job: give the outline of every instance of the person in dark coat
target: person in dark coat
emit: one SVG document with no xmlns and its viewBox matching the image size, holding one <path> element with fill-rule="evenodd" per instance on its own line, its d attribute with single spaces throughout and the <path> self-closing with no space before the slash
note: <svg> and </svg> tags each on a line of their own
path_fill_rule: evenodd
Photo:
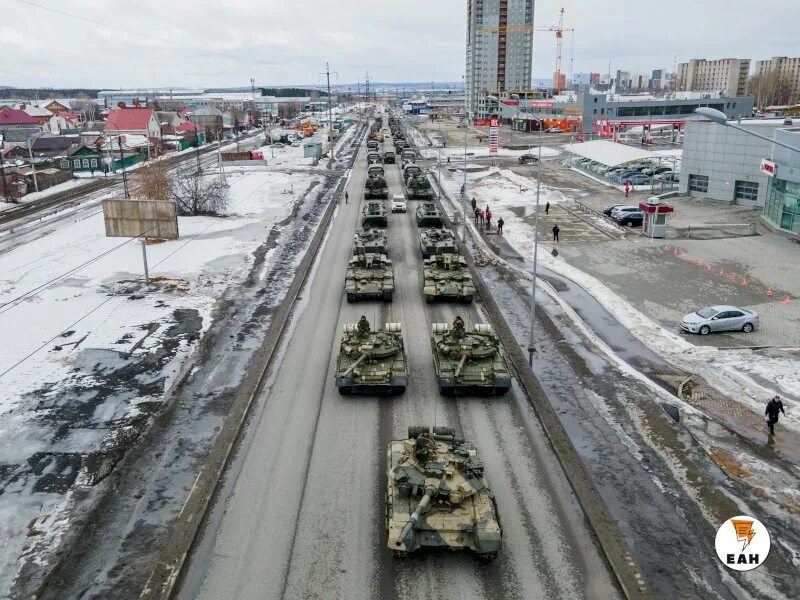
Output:
<svg viewBox="0 0 800 600">
<path fill-rule="evenodd" d="M 487 207 L 485 212 L 486 222 L 486 226 L 489 231 L 491 228 L 491 222 L 492 214 L 487 204 Z"/>
<path fill-rule="evenodd" d="M 497 222 L 498 231 L 499 235 L 502 235 L 503 225 L 504 227 L 504 221 L 501 217 Z"/>
<path fill-rule="evenodd" d="M 474 210 L 475 223 L 476 227 L 479 225 L 479 215 L 480 209 L 477 208 L 477 206 Z"/>
<path fill-rule="evenodd" d="M 770 435 L 774 435 L 774 425 L 779 421 L 779 413 L 783 413 L 785 416 L 785 411 L 780 396 L 777 395 L 767 403 L 765 411 L 766 420 L 770 431 Z"/>
<path fill-rule="evenodd" d="M 473 197 L 471 201 L 472 209 L 474 213 L 477 206 L 477 204 L 476 199 Z"/>
<path fill-rule="evenodd" d="M 347 205 L 349 202 L 349 194 L 346 190 L 345 195 L 345 201 Z"/>
<path fill-rule="evenodd" d="M 549 215 L 550 205 L 549 201 L 548 201 L 545 206 L 545 215 Z"/>
<path fill-rule="evenodd" d="M 553 240 L 556 242 L 560 241 L 559 240 L 559 235 L 560 229 L 558 225 L 554 225 L 552 229 L 553 235 Z"/>
</svg>

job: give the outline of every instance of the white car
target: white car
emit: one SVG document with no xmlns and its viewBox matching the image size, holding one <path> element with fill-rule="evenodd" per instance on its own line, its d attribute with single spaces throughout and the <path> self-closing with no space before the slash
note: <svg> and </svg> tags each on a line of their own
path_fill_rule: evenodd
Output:
<svg viewBox="0 0 800 600">
<path fill-rule="evenodd" d="M 749 333 L 758 328 L 760 324 L 759 315 L 753 311 L 734 306 L 721 305 L 702 308 L 697 311 L 686 315 L 682 318 L 680 326 L 683 331 L 705 335 L 717 331 L 741 331 Z"/>
<path fill-rule="evenodd" d="M 437 148 L 441 148 L 445 147 L 445 145 L 443 141 L 439 140 L 434 140 L 432 143 L 432 147 Z"/>
<path fill-rule="evenodd" d="M 610 215 L 612 219 L 618 220 L 623 217 L 625 213 L 630 213 L 637 212 L 641 209 L 637 206 L 633 205 L 624 205 L 613 208 Z"/>
<path fill-rule="evenodd" d="M 400 194 L 395 194 L 392 198 L 391 208 L 391 212 L 394 213 L 402 212 L 403 213 L 407 212 L 407 208 L 406 199 L 404 195 Z"/>
</svg>

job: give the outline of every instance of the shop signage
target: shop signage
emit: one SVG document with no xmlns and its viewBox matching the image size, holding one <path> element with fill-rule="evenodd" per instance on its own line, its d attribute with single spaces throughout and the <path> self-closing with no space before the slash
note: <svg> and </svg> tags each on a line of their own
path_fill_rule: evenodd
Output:
<svg viewBox="0 0 800 600">
<path fill-rule="evenodd" d="M 773 178 L 776 175 L 777 167 L 776 163 L 766 159 L 762 159 L 760 168 L 761 172 Z"/>
</svg>

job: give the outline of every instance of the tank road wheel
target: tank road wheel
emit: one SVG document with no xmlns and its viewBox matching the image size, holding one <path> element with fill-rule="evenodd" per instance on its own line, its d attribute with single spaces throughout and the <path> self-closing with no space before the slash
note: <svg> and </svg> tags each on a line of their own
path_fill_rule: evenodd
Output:
<svg viewBox="0 0 800 600">
<path fill-rule="evenodd" d="M 426 294 L 425 297 L 426 303 L 433 303 L 434 299 L 434 296 L 432 295 Z"/>
<path fill-rule="evenodd" d="M 342 386 L 338 388 L 340 395 L 351 395 L 352 393 L 352 387 L 350 386 Z"/>
<path fill-rule="evenodd" d="M 354 303 L 356 299 L 355 294 L 353 293 L 347 293 L 346 295 L 348 304 L 349 303 Z"/>
<path fill-rule="evenodd" d="M 393 550 L 392 549 L 393 558 L 397 560 L 404 560 L 408 558 L 409 554 L 407 551 Z"/>
<path fill-rule="evenodd" d="M 497 558 L 498 554 L 497 552 L 492 552 L 488 553 L 485 553 L 477 555 L 477 559 L 479 563 L 484 564 L 488 564 Z"/>
<path fill-rule="evenodd" d="M 387 292 L 383 292 L 383 301 L 388 302 L 392 302 L 393 298 L 393 294 L 392 290 Z"/>
<path fill-rule="evenodd" d="M 466 304 L 471 304 L 473 301 L 473 296 L 469 295 L 471 296 L 466 296 L 463 298 L 463 302 Z"/>
</svg>

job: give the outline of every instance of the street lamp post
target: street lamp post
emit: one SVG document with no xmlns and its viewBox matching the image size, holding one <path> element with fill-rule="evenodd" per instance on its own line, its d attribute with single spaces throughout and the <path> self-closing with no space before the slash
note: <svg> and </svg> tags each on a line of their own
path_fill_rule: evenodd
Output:
<svg viewBox="0 0 800 600">
<path fill-rule="evenodd" d="M 528 349 L 529 355 L 529 364 L 532 366 L 535 349 L 534 341 L 536 294 L 536 287 L 537 281 L 539 228 L 538 224 L 539 216 L 542 156 L 543 134 L 543 122 L 534 116 L 533 119 L 538 123 L 539 133 L 539 145 L 537 165 L 537 184 L 534 223 L 534 251 L 533 274 L 531 297 L 530 322 L 530 328 Z"/>
<path fill-rule="evenodd" d="M 29 154 L 34 183 L 35 187 L 35 191 L 38 192 L 39 190 L 38 183 L 34 161 L 34 158 L 32 150 L 32 138 L 38 134 L 34 133 L 28 138 L 27 143 L 29 151 Z"/>
<path fill-rule="evenodd" d="M 123 177 L 123 183 L 125 198 L 129 199 L 130 196 L 126 173 L 125 169 L 124 158 L 122 147 L 121 133 L 118 127 L 112 124 L 110 126 L 117 130 L 118 135 L 117 136 L 120 154 L 120 158 Z M 113 162 L 113 141 L 112 139 L 111 143 L 112 164 Z"/>
<path fill-rule="evenodd" d="M 773 144 L 796 152 L 800 152 L 800 148 L 795 147 L 785 143 L 747 129 L 740 126 L 729 121 L 727 115 L 721 111 L 708 107 L 695 108 L 695 113 L 704 117 L 715 123 L 732 128 L 750 135 L 767 141 Z"/>
</svg>

